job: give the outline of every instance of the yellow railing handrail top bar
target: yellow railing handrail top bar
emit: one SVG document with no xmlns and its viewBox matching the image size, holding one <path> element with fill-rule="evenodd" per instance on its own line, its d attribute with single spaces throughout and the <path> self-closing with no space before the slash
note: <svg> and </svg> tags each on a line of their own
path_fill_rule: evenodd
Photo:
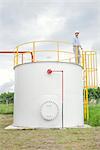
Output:
<svg viewBox="0 0 100 150">
<path fill-rule="evenodd" d="M 42 52 L 40 53 L 45 52 L 58 52 L 57 50 L 44 50 L 40 49 L 42 50 L 34 50 L 30 51 L 30 50 L 25 52 L 25 53 L 38 52 Z M 74 52 L 65 51 L 63 50 L 59 50 L 59 54 L 60 53 L 63 53 L 74 54 Z M 18 52 L 19 54 L 19 51 Z M 22 50 L 22 52 L 23 52 L 23 51 Z"/>
<path fill-rule="evenodd" d="M 24 45 L 29 44 L 31 44 L 34 43 L 32 44 L 37 43 L 60 43 L 71 44 L 72 46 L 72 43 L 65 40 L 61 41 L 57 40 L 59 41 L 53 40 L 34 40 L 36 41 L 32 41 L 20 44 L 17 46 L 15 47 L 18 48 Z"/>
<path fill-rule="evenodd" d="M 96 51 L 90 50 L 82 50 L 82 51 L 87 53 L 87 52 L 91 53 L 90 52 L 96 53 Z"/>
</svg>

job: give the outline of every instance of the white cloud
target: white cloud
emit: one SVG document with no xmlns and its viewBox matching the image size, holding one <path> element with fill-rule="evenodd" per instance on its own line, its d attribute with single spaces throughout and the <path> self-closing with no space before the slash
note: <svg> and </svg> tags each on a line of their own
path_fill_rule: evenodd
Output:
<svg viewBox="0 0 100 150">
<path fill-rule="evenodd" d="M 0 69 L 0 86 L 7 82 L 11 80 L 14 80 L 14 74 L 11 69 L 7 70 L 9 69 Z"/>
<path fill-rule="evenodd" d="M 12 81 L 10 81 L 5 83 L 1 86 L 0 87 L 0 93 L 9 92 L 14 92 L 14 82 Z"/>
<path fill-rule="evenodd" d="M 57 16 L 59 15 L 55 14 L 56 13 L 51 11 L 53 10 L 49 11 L 39 15 L 37 19 L 37 29 L 38 33 L 37 31 L 38 35 L 42 36 L 40 35 L 42 35 L 43 39 L 44 37 L 45 39 L 49 37 L 55 33 L 60 32 L 65 26 L 66 18 L 62 16 Z"/>
</svg>

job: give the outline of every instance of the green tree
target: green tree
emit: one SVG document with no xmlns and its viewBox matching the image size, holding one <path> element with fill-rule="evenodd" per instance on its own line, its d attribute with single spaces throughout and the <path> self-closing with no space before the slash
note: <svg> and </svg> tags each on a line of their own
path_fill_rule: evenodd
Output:
<svg viewBox="0 0 100 150">
<path fill-rule="evenodd" d="M 13 103 L 14 99 L 14 93 L 10 92 L 6 93 L 1 93 L 0 96 L 0 102 L 4 104 L 8 101 L 8 103 Z"/>
<path fill-rule="evenodd" d="M 88 94 L 89 102 L 91 99 L 95 99 L 97 102 L 98 103 L 100 99 L 100 87 L 96 88 L 92 88 L 88 89 Z"/>
</svg>

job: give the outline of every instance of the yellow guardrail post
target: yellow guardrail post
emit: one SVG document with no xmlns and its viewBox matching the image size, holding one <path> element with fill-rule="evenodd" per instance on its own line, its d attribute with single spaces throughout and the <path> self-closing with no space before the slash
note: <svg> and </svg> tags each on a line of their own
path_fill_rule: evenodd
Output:
<svg viewBox="0 0 100 150">
<path fill-rule="evenodd" d="M 15 54 L 16 50 L 15 48 L 14 51 L 14 57 L 13 61 L 14 67 L 16 64 L 16 52 Z"/>
<path fill-rule="evenodd" d="M 35 58 L 36 60 L 35 55 L 35 42 L 33 42 L 33 46 L 32 57 L 32 62 L 35 62 Z"/>
<path fill-rule="evenodd" d="M 57 42 L 57 59 L 59 63 L 59 42 Z"/>
<path fill-rule="evenodd" d="M 84 54 L 82 50 L 82 63 L 81 64 L 84 70 Z"/>
<path fill-rule="evenodd" d="M 76 64 L 78 64 L 78 46 L 74 47 L 76 48 L 75 52 L 75 56 Z"/>
<path fill-rule="evenodd" d="M 24 62 L 24 57 L 23 56 L 24 54 L 22 52 L 22 65 Z"/>
<path fill-rule="evenodd" d="M 95 57 L 96 55 L 95 59 L 96 61 L 95 65 L 96 63 L 95 69 L 96 67 L 96 86 L 98 86 L 98 82 L 97 69 L 97 56 L 95 51 Z"/>
<path fill-rule="evenodd" d="M 15 56 L 15 65 L 18 65 L 18 47 L 16 47 L 16 49 L 15 53 L 16 51 Z"/>
</svg>

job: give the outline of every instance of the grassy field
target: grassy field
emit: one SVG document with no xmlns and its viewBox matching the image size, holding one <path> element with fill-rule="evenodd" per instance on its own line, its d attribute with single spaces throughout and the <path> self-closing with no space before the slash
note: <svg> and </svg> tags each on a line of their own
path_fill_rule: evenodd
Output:
<svg viewBox="0 0 100 150">
<path fill-rule="evenodd" d="M 5 130 L 4 128 L 9 125 L 12 124 L 12 115 L 4 115 L 0 114 L 0 150 L 99 150 L 100 148 L 100 127 L 94 128 L 90 128 L 78 129 L 80 128 L 74 129 L 61 129 L 63 130 L 55 129 L 37 130 Z"/>
<path fill-rule="evenodd" d="M 12 114 L 13 112 L 13 104 L 7 104 L 9 105 L 5 104 L 0 104 L 0 114 Z"/>
<path fill-rule="evenodd" d="M 100 127 L 87 128 L 81 129 L 80 128 L 74 129 L 61 129 L 63 130 L 56 129 L 36 130 L 5 130 L 4 128 L 9 125 L 12 124 L 13 120 L 12 119 L 13 108 L 13 104 L 9 104 L 8 106 L 4 104 L 0 104 L 0 150 L 99 150 L 100 148 Z M 100 105 L 90 105 L 89 108 L 90 117 L 88 123 L 89 124 L 93 126 L 100 126 Z"/>
<path fill-rule="evenodd" d="M 98 105 L 90 105 L 89 108 L 89 119 L 88 124 L 92 126 L 100 126 L 100 104 Z"/>
</svg>

